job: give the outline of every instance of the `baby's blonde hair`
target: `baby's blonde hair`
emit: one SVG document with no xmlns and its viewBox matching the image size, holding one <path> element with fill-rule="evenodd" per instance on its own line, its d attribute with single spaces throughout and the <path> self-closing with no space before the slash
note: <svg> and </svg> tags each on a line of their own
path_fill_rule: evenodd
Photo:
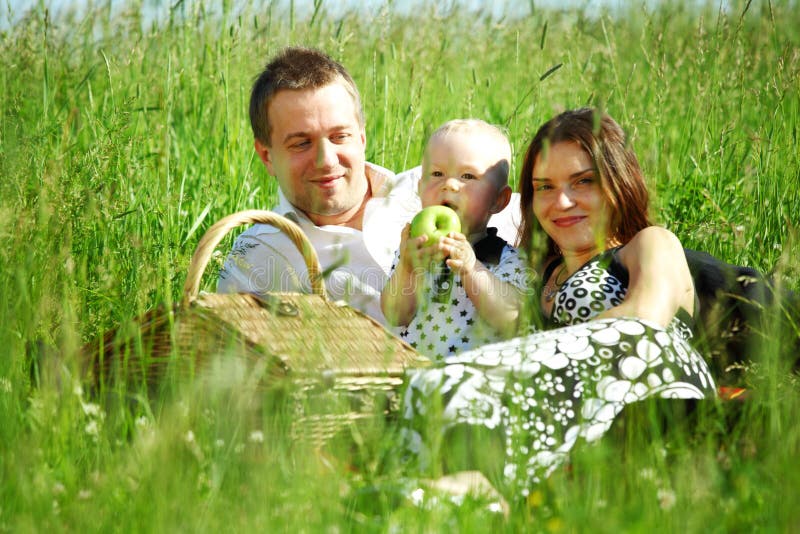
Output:
<svg viewBox="0 0 800 534">
<path fill-rule="evenodd" d="M 494 146 L 487 146 L 485 150 L 497 150 L 498 161 L 505 161 L 506 165 L 499 165 L 494 174 L 496 178 L 498 187 L 508 185 L 511 157 L 511 147 L 507 136 L 503 130 L 496 126 L 480 119 L 455 119 L 446 122 L 433 132 L 429 138 L 423 160 L 423 166 L 425 166 L 427 155 L 427 149 L 433 141 L 445 138 L 452 133 L 478 133 L 483 134 L 495 141 Z"/>
</svg>

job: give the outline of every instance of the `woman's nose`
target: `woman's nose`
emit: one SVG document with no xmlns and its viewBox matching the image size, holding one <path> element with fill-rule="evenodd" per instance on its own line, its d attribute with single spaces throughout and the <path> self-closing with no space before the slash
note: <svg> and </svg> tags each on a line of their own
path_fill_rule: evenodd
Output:
<svg viewBox="0 0 800 534">
<path fill-rule="evenodd" d="M 567 189 L 561 189 L 558 193 L 556 199 L 556 203 L 560 208 L 564 209 L 569 208 L 575 205 L 575 202 L 570 191 Z"/>
</svg>

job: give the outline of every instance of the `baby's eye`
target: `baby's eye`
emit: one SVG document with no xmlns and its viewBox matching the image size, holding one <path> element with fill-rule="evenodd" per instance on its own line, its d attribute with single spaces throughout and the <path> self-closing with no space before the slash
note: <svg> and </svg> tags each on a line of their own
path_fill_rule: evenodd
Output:
<svg viewBox="0 0 800 534">
<path fill-rule="evenodd" d="M 474 174 L 470 173 L 465 173 L 461 175 L 461 178 L 465 180 L 472 180 L 476 179 L 476 176 Z"/>
<path fill-rule="evenodd" d="M 443 172 L 439 171 L 433 171 L 430 173 L 432 177 L 441 177 L 443 176 Z"/>
</svg>

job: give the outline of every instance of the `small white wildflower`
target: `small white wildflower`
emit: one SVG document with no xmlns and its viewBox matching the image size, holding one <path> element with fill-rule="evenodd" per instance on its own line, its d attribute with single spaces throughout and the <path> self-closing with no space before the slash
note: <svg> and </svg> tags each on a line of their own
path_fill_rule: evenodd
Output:
<svg viewBox="0 0 800 534">
<path fill-rule="evenodd" d="M 102 412 L 100 407 L 98 404 L 90 403 L 81 403 L 82 411 L 83 409 L 84 414 L 91 417 L 94 416 L 102 417 Z"/>
<path fill-rule="evenodd" d="M 676 496 L 674 492 L 670 489 L 662 488 L 657 491 L 657 496 L 659 503 L 660 507 L 665 510 L 669 510 L 675 505 L 676 501 Z"/>
<path fill-rule="evenodd" d="M 6 377 L 2 377 L 1 379 L 0 377 L 0 390 L 1 390 L 7 393 L 11 393 L 13 388 L 12 389 L 12 384 L 10 380 Z"/>
<path fill-rule="evenodd" d="M 415 506 L 419 506 L 423 503 L 425 491 L 421 488 L 418 488 L 411 492 L 409 496 L 411 501 Z"/>
<path fill-rule="evenodd" d="M 65 486 L 61 483 L 57 482 L 53 484 L 52 490 L 53 494 L 58 495 L 64 494 L 66 490 Z"/>
<path fill-rule="evenodd" d="M 76 396 L 81 397 L 83 396 L 83 391 L 82 387 L 80 383 L 75 383 L 73 388 L 73 392 Z"/>
<path fill-rule="evenodd" d="M 216 448 L 223 448 L 225 444 L 225 442 L 222 438 L 215 440 L 215 444 L 214 442 Z"/>
<path fill-rule="evenodd" d="M 254 443 L 263 443 L 264 439 L 263 431 L 259 430 L 255 430 L 250 433 L 249 437 L 249 441 L 253 442 Z"/>
<path fill-rule="evenodd" d="M 187 443 L 194 443 L 195 441 L 195 436 L 192 430 L 188 430 L 184 438 Z"/>
<path fill-rule="evenodd" d="M 90 490 L 86 489 L 83 489 L 78 492 L 78 499 L 83 500 L 87 500 L 91 498 L 92 494 Z"/>
<path fill-rule="evenodd" d="M 649 468 L 644 468 L 640 470 L 639 475 L 643 480 L 655 480 L 656 476 L 656 474 L 655 469 L 647 467 Z"/>
<path fill-rule="evenodd" d="M 493 502 L 489 504 L 487 508 L 489 512 L 496 513 L 503 513 L 504 511 L 502 505 L 498 502 Z"/>
<path fill-rule="evenodd" d="M 85 432 L 89 435 L 95 437 L 99 435 L 99 430 L 100 430 L 98 422 L 95 420 L 91 420 L 86 424 L 85 428 Z"/>
<path fill-rule="evenodd" d="M 136 428 L 141 430 L 145 429 L 149 426 L 149 422 L 148 418 L 144 416 L 139 416 L 141 417 L 136 418 L 135 423 Z"/>
</svg>

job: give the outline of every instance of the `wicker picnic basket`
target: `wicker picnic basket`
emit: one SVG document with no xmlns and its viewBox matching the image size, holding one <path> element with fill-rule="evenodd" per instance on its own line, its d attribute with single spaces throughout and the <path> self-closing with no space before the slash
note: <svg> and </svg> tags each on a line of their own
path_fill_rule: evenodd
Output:
<svg viewBox="0 0 800 534">
<path fill-rule="evenodd" d="M 327 297 L 316 252 L 299 227 L 290 220 L 268 211 L 248 210 L 225 217 L 212 226 L 202 238 L 191 260 L 181 303 L 170 309 L 161 308 L 153 311 L 131 324 L 108 333 L 100 340 L 87 346 L 88 375 L 92 385 L 101 388 L 120 384 L 144 386 L 153 393 L 167 374 L 180 380 L 195 377 L 208 370 L 210 360 L 236 357 L 262 374 L 259 384 L 265 388 L 290 386 L 296 412 L 292 430 L 296 436 L 306 436 L 319 443 L 354 421 L 390 411 L 396 407 L 396 392 L 406 368 L 427 365 L 428 360 L 368 316 L 342 303 L 330 301 Z M 269 224 L 284 232 L 301 252 L 307 265 L 312 293 L 226 294 L 198 294 L 200 281 L 215 248 L 228 232 L 239 226 L 254 223 Z"/>
</svg>

